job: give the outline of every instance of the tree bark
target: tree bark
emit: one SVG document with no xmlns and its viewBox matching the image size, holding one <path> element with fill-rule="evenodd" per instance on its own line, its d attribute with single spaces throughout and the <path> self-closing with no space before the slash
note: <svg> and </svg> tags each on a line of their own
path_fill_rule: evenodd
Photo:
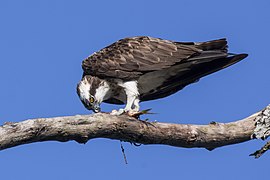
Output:
<svg viewBox="0 0 270 180">
<path fill-rule="evenodd" d="M 252 115 L 244 119 L 228 123 L 222 123 L 212 122 L 206 125 L 175 124 L 143 121 L 133 118 L 126 115 L 116 116 L 105 113 L 99 113 L 91 115 L 80 115 L 63 117 L 45 118 L 32 119 L 16 123 L 6 123 L 2 126 L 0 126 L 0 150 L 5 149 L 24 144 L 45 141 L 59 141 L 63 142 L 71 140 L 74 140 L 80 143 L 86 143 L 88 140 L 96 138 L 107 138 L 143 144 L 161 144 L 173 146 L 191 148 L 195 147 L 204 148 L 211 150 L 215 148 L 227 145 L 239 143 L 250 140 L 254 138 L 261 138 L 265 139 L 269 136 L 270 128 L 270 105 L 263 110 Z"/>
</svg>

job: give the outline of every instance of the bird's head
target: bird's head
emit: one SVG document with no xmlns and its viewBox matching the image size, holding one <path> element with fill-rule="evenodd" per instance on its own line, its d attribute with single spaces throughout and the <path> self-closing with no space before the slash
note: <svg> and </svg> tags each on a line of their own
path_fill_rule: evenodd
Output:
<svg viewBox="0 0 270 180">
<path fill-rule="evenodd" d="M 95 112 L 95 113 L 100 112 L 100 104 L 102 101 L 103 100 L 98 97 L 96 97 L 97 93 L 96 94 L 96 90 L 99 86 L 101 82 L 101 80 L 95 77 L 89 76 L 91 75 L 87 75 L 82 78 L 82 80 L 78 83 L 77 88 L 77 93 L 84 106 L 89 110 L 91 110 Z"/>
</svg>

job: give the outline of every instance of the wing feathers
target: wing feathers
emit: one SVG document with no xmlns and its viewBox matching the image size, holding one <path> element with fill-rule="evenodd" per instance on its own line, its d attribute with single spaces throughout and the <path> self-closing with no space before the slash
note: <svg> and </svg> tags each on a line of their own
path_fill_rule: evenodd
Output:
<svg viewBox="0 0 270 180">
<path fill-rule="evenodd" d="M 165 69 L 180 63 L 190 62 L 192 64 L 200 64 L 201 61 L 211 61 L 215 59 L 227 57 L 227 43 L 226 39 L 221 39 L 212 41 L 195 43 L 191 42 L 176 42 L 144 36 L 137 37 L 127 38 L 118 41 L 94 54 L 85 59 L 82 64 L 84 73 L 102 78 L 117 78 L 125 80 L 131 80 L 138 79 L 144 73 Z"/>
<path fill-rule="evenodd" d="M 206 59 L 205 60 L 197 61 L 191 61 L 192 63 L 189 62 L 183 63 L 179 66 L 180 71 L 179 69 L 177 76 L 172 76 L 160 86 L 155 88 L 157 89 L 156 90 L 152 92 L 151 91 L 144 94 L 141 94 L 141 98 L 140 96 L 141 101 L 146 101 L 165 97 L 170 95 L 182 89 L 186 86 L 192 83 L 199 81 L 200 78 L 225 68 L 238 62 L 248 56 L 246 55 L 248 54 L 239 54 L 237 55 L 231 56 L 223 58 L 213 59 L 210 61 Z"/>
<path fill-rule="evenodd" d="M 204 51 L 213 50 L 220 50 L 224 52 L 227 52 L 227 48 L 228 48 L 227 44 L 227 40 L 224 38 L 216 40 L 215 40 L 204 42 L 195 43 L 195 47 L 196 47 Z"/>
<path fill-rule="evenodd" d="M 135 79 L 139 77 L 139 75 L 147 72 L 152 71 L 163 69 L 173 65 L 201 51 L 200 49 L 195 48 L 195 46 L 191 47 L 170 41 L 160 39 L 143 36 L 139 37 L 127 38 L 120 40 L 113 44 L 90 56 L 84 60 L 82 66 L 85 74 L 89 74 L 94 76 L 116 78 L 125 79 L 126 77 Z M 114 70 L 119 70 L 117 72 Z"/>
</svg>

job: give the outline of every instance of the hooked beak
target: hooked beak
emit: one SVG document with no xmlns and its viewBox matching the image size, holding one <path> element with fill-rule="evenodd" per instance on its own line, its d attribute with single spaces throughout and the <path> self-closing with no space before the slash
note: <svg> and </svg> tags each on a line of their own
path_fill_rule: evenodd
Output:
<svg viewBox="0 0 270 180">
<path fill-rule="evenodd" d="M 96 113 L 100 112 L 101 108 L 100 110 L 100 104 L 96 102 L 94 105 L 92 110 Z"/>
</svg>

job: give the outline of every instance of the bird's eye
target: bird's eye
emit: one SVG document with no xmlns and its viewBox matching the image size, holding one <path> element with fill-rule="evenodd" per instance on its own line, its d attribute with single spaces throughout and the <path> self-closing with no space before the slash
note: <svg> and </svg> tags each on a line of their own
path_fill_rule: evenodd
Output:
<svg viewBox="0 0 270 180">
<path fill-rule="evenodd" d="M 94 103 L 95 100 L 94 97 L 90 97 L 90 101 L 89 99 L 90 103 Z"/>
</svg>

